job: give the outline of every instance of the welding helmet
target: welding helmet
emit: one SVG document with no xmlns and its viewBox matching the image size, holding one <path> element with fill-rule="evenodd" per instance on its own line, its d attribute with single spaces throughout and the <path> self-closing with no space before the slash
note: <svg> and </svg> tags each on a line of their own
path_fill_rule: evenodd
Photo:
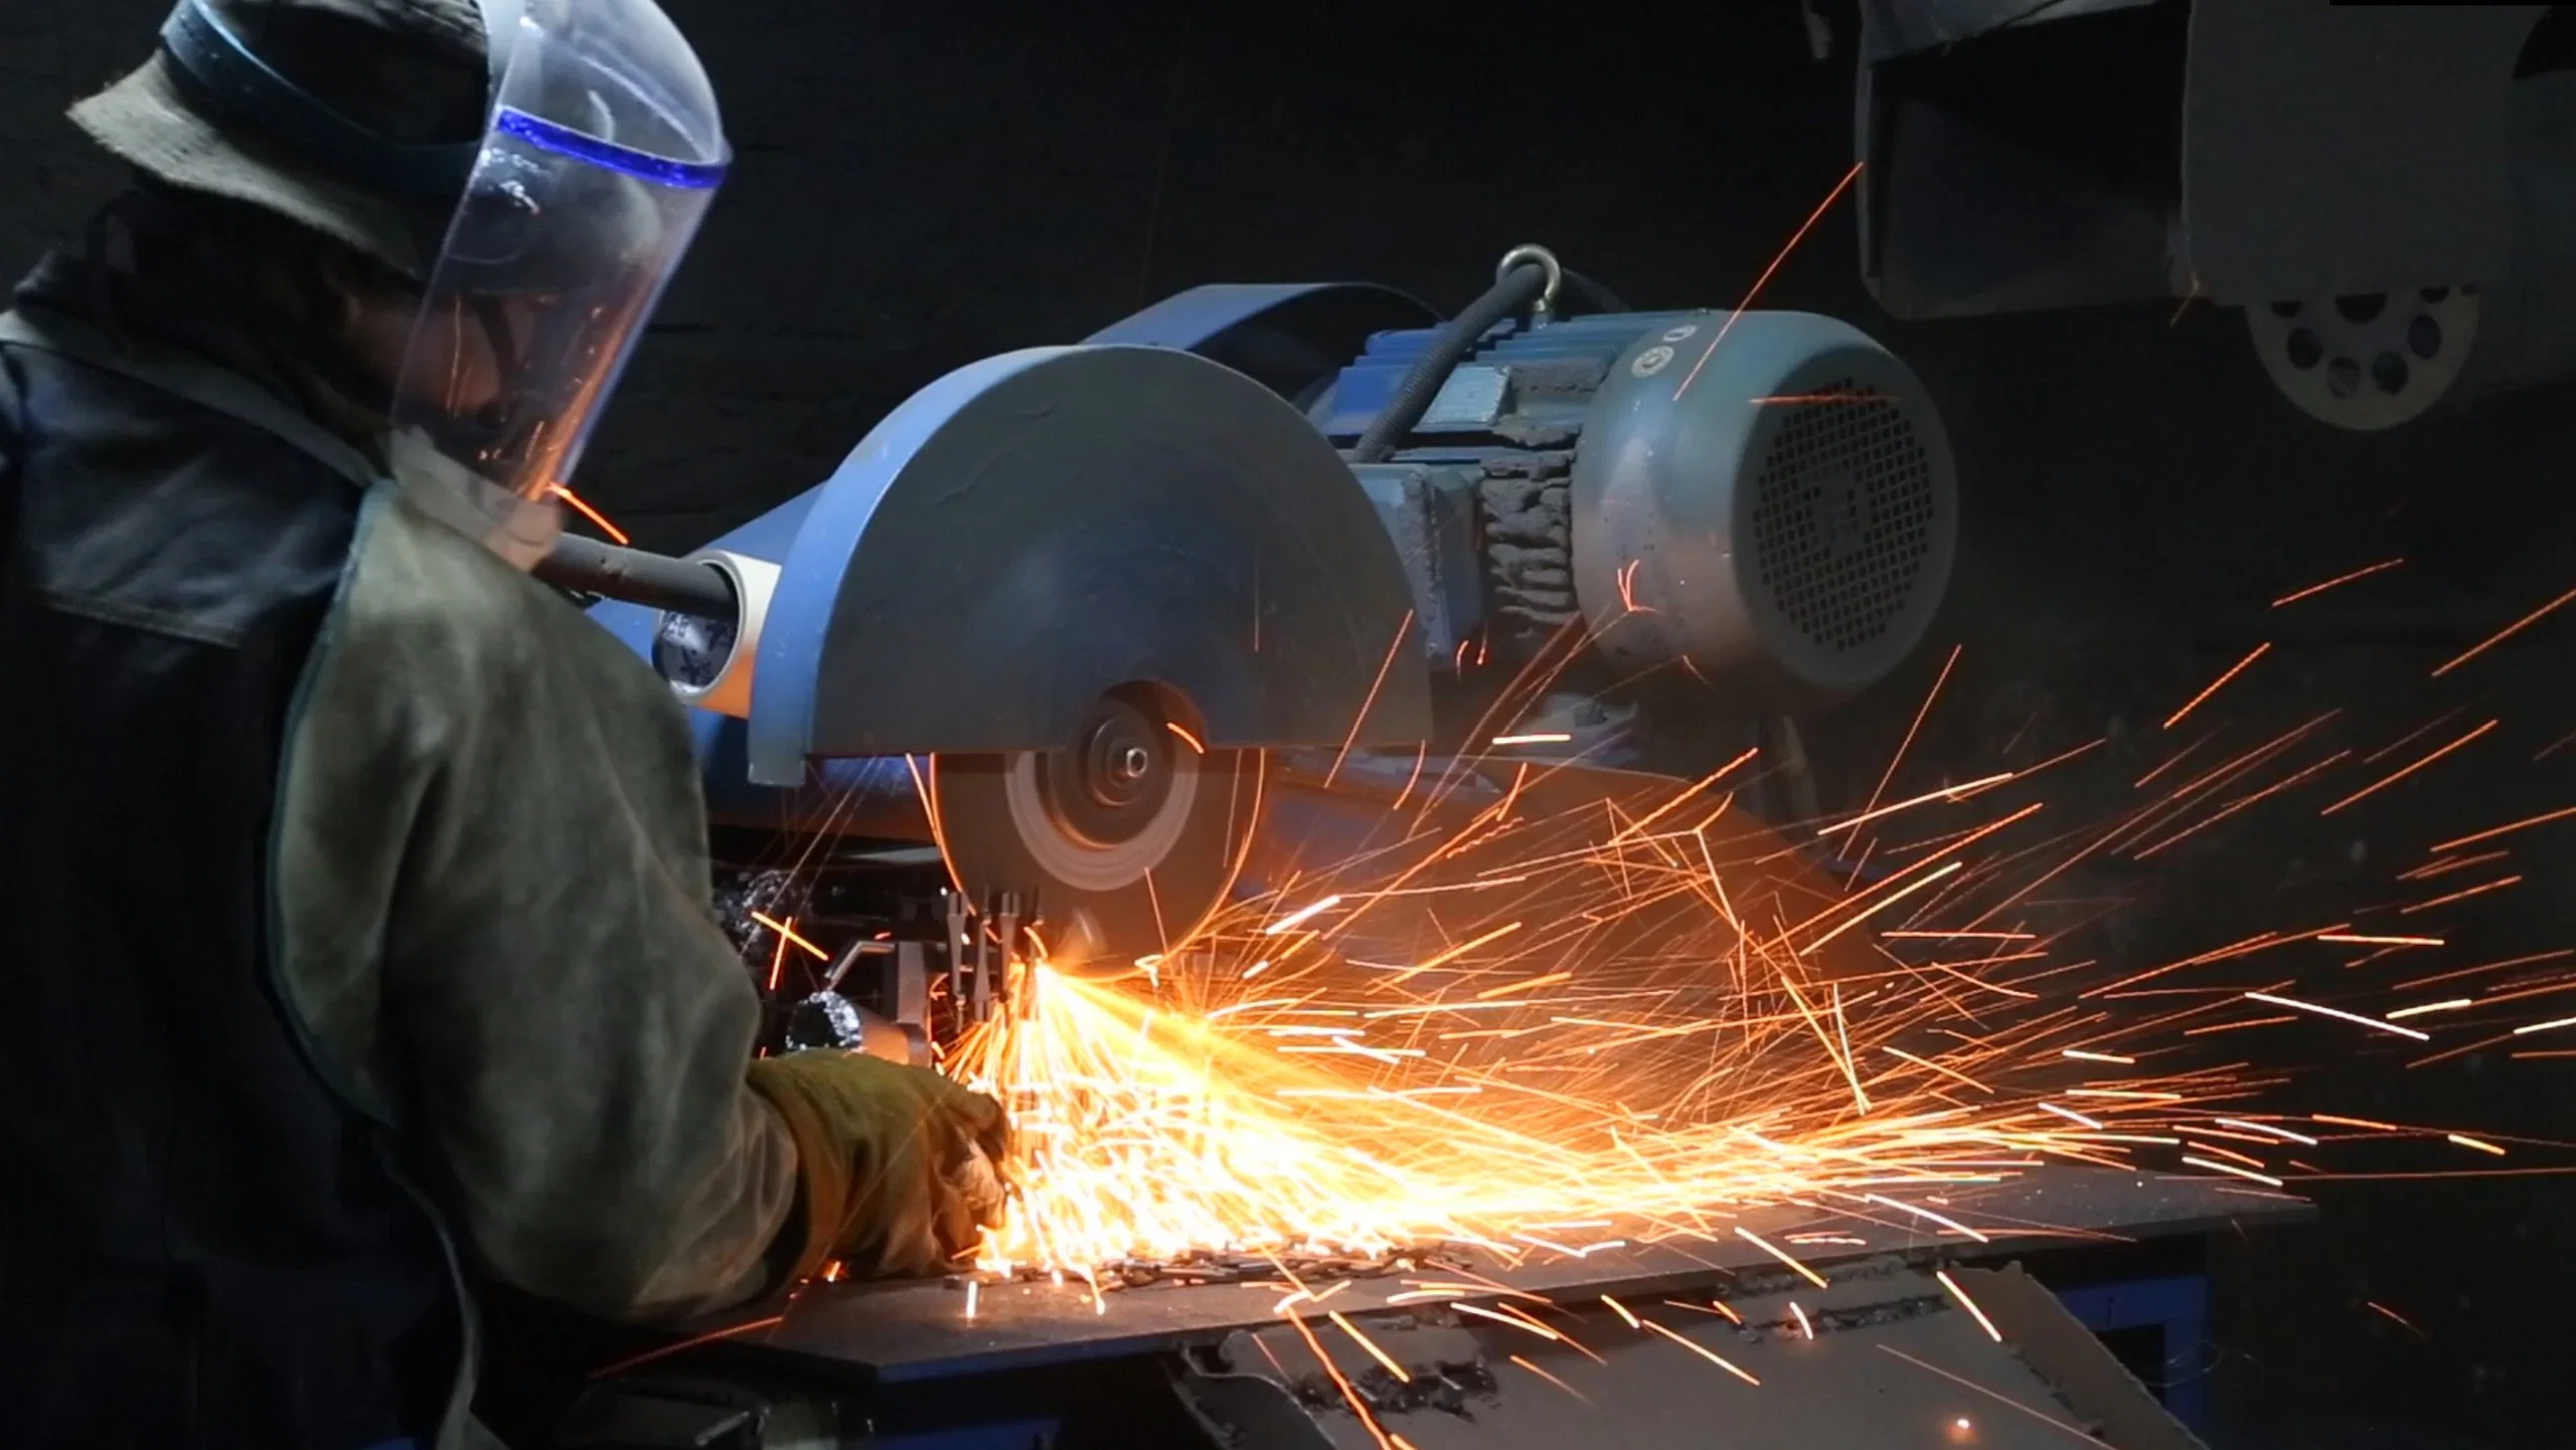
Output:
<svg viewBox="0 0 2576 1450">
<path fill-rule="evenodd" d="M 482 0 L 494 80 L 488 127 L 435 261 L 400 371 L 391 420 L 393 469 L 424 501 L 523 566 L 542 556 L 559 526 L 557 497 L 667 282 L 679 264 L 722 178 L 728 154 L 715 101 L 695 54 L 653 0 Z"/>
</svg>

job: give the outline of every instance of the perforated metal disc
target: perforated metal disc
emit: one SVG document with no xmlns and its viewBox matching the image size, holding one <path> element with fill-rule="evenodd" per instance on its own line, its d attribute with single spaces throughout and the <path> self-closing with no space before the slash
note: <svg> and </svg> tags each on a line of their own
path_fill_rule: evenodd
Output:
<svg viewBox="0 0 2576 1450">
<path fill-rule="evenodd" d="M 1948 499 L 1935 477 L 1932 455 L 1912 422 L 1891 397 L 1847 376 L 1806 391 L 1807 401 L 1787 406 L 1754 481 L 1750 512 L 1754 583 L 1762 603 L 1806 652 L 1845 659 L 1883 655 L 1890 638 L 1918 633 L 1947 562 L 1942 536 Z"/>
<path fill-rule="evenodd" d="M 2347 431 L 2375 431 L 2413 420 L 2438 402 L 2458 379 L 2469 356 L 2480 318 L 2480 300 L 2474 287 L 2433 287 L 2276 303 L 2245 309 L 2250 334 L 2266 371 L 2278 389 L 2307 415 Z"/>
</svg>

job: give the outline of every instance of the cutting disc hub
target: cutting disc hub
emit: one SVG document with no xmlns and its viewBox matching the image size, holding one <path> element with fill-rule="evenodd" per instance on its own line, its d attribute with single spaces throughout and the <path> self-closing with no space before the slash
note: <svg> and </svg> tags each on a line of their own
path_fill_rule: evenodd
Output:
<svg viewBox="0 0 2576 1450">
<path fill-rule="evenodd" d="M 1262 758 L 1258 751 L 1204 750 L 1180 722 L 1188 707 L 1156 686 L 1129 686 L 1103 694 L 1082 713 L 1067 745 L 1053 750 L 937 757 L 931 778 L 941 844 L 959 887 L 977 900 L 1012 892 L 1034 906 L 1060 969 L 1124 971 L 1139 957 L 1169 951 L 1224 901 L 1249 847 L 1260 812 Z"/>
<path fill-rule="evenodd" d="M 1022 752 L 1011 757 L 1005 785 L 1013 825 L 1039 865 L 1054 879 L 1087 890 L 1110 890 L 1134 883 L 1161 863 L 1185 831 L 1199 785 L 1195 758 L 1179 759 L 1178 741 L 1147 706 L 1113 694 L 1096 702 L 1077 731 L 1075 745 L 1057 752 Z"/>
</svg>

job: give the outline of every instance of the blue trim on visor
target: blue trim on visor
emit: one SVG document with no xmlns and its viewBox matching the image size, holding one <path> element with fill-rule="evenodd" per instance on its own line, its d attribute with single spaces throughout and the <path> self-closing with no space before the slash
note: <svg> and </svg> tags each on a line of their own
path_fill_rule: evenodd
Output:
<svg viewBox="0 0 2576 1450">
<path fill-rule="evenodd" d="M 726 164 L 685 162 L 664 158 L 597 138 L 503 105 L 491 123 L 494 134 L 509 135 L 544 150 L 656 184 L 681 189 L 713 189 L 723 181 Z"/>
</svg>

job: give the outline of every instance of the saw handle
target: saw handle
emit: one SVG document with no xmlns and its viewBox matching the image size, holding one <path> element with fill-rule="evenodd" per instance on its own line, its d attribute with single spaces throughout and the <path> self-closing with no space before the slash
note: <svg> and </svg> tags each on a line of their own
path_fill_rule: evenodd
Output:
<svg viewBox="0 0 2576 1450">
<path fill-rule="evenodd" d="M 733 588 L 723 573 L 708 563 L 616 546 L 577 535 L 564 534 L 532 571 L 537 578 L 557 587 L 706 619 L 733 621 L 739 608 Z"/>
</svg>

